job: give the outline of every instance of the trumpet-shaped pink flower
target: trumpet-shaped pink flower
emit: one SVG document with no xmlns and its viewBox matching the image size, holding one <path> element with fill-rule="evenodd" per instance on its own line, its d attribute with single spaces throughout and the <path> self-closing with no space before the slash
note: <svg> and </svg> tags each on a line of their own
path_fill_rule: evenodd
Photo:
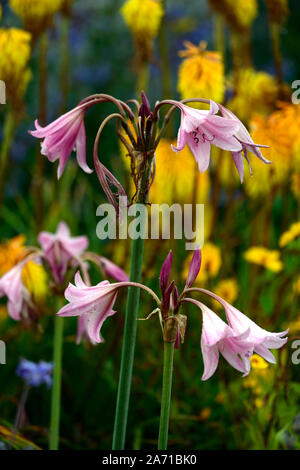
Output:
<svg viewBox="0 0 300 470">
<path fill-rule="evenodd" d="M 19 263 L 6 273 L 0 278 L 0 297 L 7 296 L 8 300 L 7 306 L 9 315 L 15 320 L 17 321 L 21 320 L 21 314 L 23 303 L 23 291 L 26 289 L 22 282 L 22 270 L 25 263 Z"/>
<path fill-rule="evenodd" d="M 114 315 L 116 313 L 113 308 L 119 288 L 123 286 L 123 283 L 119 283 L 111 284 L 107 281 L 103 281 L 94 286 L 87 286 L 83 281 L 78 271 L 75 276 L 75 285 L 70 283 L 65 292 L 65 297 L 70 303 L 63 307 L 57 314 L 60 316 L 79 316 L 80 318 L 78 325 L 77 340 L 78 343 L 84 334 L 93 343 L 99 343 L 103 341 L 100 331 L 103 324 L 107 317 Z"/>
<path fill-rule="evenodd" d="M 230 111 L 226 108 L 210 100 L 210 111 L 198 110 L 185 105 L 179 102 L 169 100 L 165 101 L 176 106 L 181 110 L 181 122 L 177 139 L 177 147 L 172 146 L 173 150 L 177 152 L 181 151 L 187 143 L 198 164 L 200 172 L 206 171 L 209 165 L 210 157 L 210 146 L 214 145 L 220 148 L 231 152 L 240 177 L 241 182 L 243 181 L 244 165 L 243 154 L 251 169 L 248 157 L 248 149 L 252 152 L 265 163 L 272 163 L 264 158 L 259 148 L 267 146 L 255 144 L 247 130 L 240 120 Z M 222 116 L 216 115 L 220 111 Z"/>
<path fill-rule="evenodd" d="M 276 363 L 276 359 L 269 349 L 279 349 L 287 343 L 288 338 L 284 337 L 288 333 L 288 329 L 282 332 L 275 333 L 269 332 L 260 327 L 253 321 L 233 306 L 215 294 L 205 289 L 200 288 L 196 290 L 207 294 L 216 300 L 224 307 L 229 326 L 233 330 L 236 335 L 242 335 L 245 331 L 249 331 L 246 340 L 249 346 L 249 351 L 251 350 L 261 356 L 270 363 Z M 243 361 L 246 374 L 248 374 L 251 366 L 250 359 L 251 355 L 245 355 L 241 357 Z"/>
<path fill-rule="evenodd" d="M 60 222 L 56 233 L 54 234 L 47 232 L 42 232 L 38 235 L 38 239 L 43 249 L 46 258 L 53 272 L 54 279 L 59 283 L 61 283 L 66 272 L 67 266 L 70 261 L 81 255 L 88 245 L 88 240 L 86 236 L 72 237 L 70 235 L 70 231 L 68 227 L 64 222 Z"/>
<path fill-rule="evenodd" d="M 282 332 L 274 333 L 267 331 L 259 326 L 236 308 L 214 294 L 213 297 L 221 303 L 224 307 L 228 322 L 232 329 L 238 334 L 247 329 L 249 329 L 249 336 L 247 340 L 253 343 L 254 352 L 261 356 L 270 363 L 276 363 L 276 359 L 269 349 L 279 349 L 287 343 L 288 338 L 282 338 L 288 334 L 288 329 Z"/>
<path fill-rule="evenodd" d="M 195 109 L 178 102 L 176 104 L 181 111 L 181 122 L 177 139 L 177 147 L 171 146 L 175 152 L 181 151 L 187 143 L 198 164 L 200 172 L 206 171 L 209 165 L 210 157 L 210 152 L 212 144 L 222 149 L 235 152 L 239 152 L 243 149 L 241 144 L 234 135 L 238 130 L 240 126 L 239 122 L 216 115 L 219 110 L 218 104 L 210 100 L 210 111 Z"/>
<path fill-rule="evenodd" d="M 202 310 L 203 322 L 201 340 L 201 347 L 204 365 L 204 372 L 201 380 L 207 380 L 214 374 L 217 368 L 219 360 L 219 352 L 224 357 L 231 366 L 246 375 L 248 371 L 245 366 L 245 361 L 250 358 L 253 353 L 253 349 L 252 344 L 248 341 L 249 329 L 244 330 L 243 332 L 237 333 L 221 319 L 215 313 L 202 303 L 196 300 L 188 298 L 184 300 L 194 304 Z"/>
<path fill-rule="evenodd" d="M 57 174 L 59 179 L 63 172 L 69 156 L 73 150 L 76 150 L 78 165 L 87 173 L 91 173 L 92 171 L 88 166 L 86 162 L 86 138 L 84 122 L 85 113 L 87 109 L 91 104 L 87 102 L 76 107 L 60 117 L 45 127 L 41 127 L 38 123 L 38 120 L 35 121 L 36 130 L 29 132 L 35 137 L 44 139 L 41 146 L 41 153 L 47 157 L 52 162 L 59 160 L 58 172 Z"/>
</svg>

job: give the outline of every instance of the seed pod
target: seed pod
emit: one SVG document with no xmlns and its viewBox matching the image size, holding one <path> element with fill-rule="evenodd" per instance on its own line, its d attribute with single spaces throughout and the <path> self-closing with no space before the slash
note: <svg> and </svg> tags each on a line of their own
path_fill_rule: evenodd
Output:
<svg viewBox="0 0 300 470">
<path fill-rule="evenodd" d="M 177 317 L 171 316 L 166 319 L 164 325 L 164 342 L 173 343 L 175 343 L 177 335 L 178 326 L 178 322 L 176 318 Z"/>
</svg>

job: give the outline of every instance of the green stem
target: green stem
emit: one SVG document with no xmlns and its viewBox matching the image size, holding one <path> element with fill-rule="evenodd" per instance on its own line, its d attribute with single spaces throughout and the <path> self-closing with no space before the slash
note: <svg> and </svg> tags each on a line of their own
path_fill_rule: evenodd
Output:
<svg viewBox="0 0 300 470">
<path fill-rule="evenodd" d="M 162 395 L 161 406 L 161 410 L 159 431 L 158 446 L 158 450 L 166 450 L 168 442 L 169 417 L 170 413 L 171 395 L 172 383 L 173 370 L 174 348 L 174 342 L 164 342 L 164 355 L 163 376 Z"/>
<path fill-rule="evenodd" d="M 13 137 L 15 125 L 15 121 L 14 116 L 12 110 L 8 110 L 7 115 L 6 113 L 3 132 L 3 138 L 1 147 L 0 152 L 0 217 L 1 219 L 3 201 L 4 199 L 4 189 L 6 178 L 5 178 L 7 166 L 8 156 L 11 144 Z"/>
<path fill-rule="evenodd" d="M 124 450 L 125 442 L 130 396 L 136 339 L 137 323 L 140 295 L 140 289 L 135 287 L 129 287 L 128 292 L 125 317 L 125 322 L 121 358 L 120 372 L 117 397 L 112 447 L 113 450 Z M 130 276 L 130 282 L 140 282 L 142 269 L 144 242 L 144 236 L 139 237 L 141 238 L 133 239 L 131 247 Z M 144 168 L 141 184 L 141 190 L 137 202 L 142 204 L 146 204 L 148 197 L 148 188 L 151 169 L 152 161 L 148 160 L 147 165 L 147 169 Z M 144 235 L 147 219 L 147 211 L 141 211 L 140 216 L 140 233 Z"/>
<path fill-rule="evenodd" d="M 283 62 L 280 43 L 280 25 L 275 23 L 271 23 L 270 25 L 272 45 L 273 56 L 275 68 L 276 77 L 279 88 L 280 97 L 284 96 L 283 77 Z"/>
<path fill-rule="evenodd" d="M 53 360 L 54 367 L 53 374 L 53 383 L 51 401 L 51 414 L 50 423 L 49 446 L 49 450 L 58 450 L 59 434 L 60 421 L 61 389 L 62 365 L 63 334 L 64 323 L 64 319 L 62 317 L 58 317 L 55 313 L 54 326 Z"/>
</svg>

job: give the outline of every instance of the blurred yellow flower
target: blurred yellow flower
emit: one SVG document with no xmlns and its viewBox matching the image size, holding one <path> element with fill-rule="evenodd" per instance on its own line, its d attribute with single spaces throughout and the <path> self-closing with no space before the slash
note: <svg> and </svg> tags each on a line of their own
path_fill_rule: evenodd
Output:
<svg viewBox="0 0 300 470">
<path fill-rule="evenodd" d="M 260 356 L 256 354 L 253 354 L 250 359 L 252 369 L 259 370 L 264 370 L 268 368 L 269 367 L 269 363 L 264 359 Z"/>
<path fill-rule="evenodd" d="M 62 0 L 10 0 L 10 5 L 12 9 L 22 20 L 26 29 L 31 32 L 35 34 L 39 33 L 49 26 L 52 20 L 53 15 L 62 8 Z"/>
<path fill-rule="evenodd" d="M 187 50 L 180 51 L 178 55 L 184 58 L 179 68 L 177 89 L 181 95 L 182 99 L 195 98 L 199 97 L 214 100 L 218 102 L 222 102 L 224 97 L 225 87 L 224 70 L 224 66 L 221 54 L 217 52 L 206 51 L 206 43 L 202 42 L 197 46 L 187 41 L 183 42 Z M 192 106 L 196 105 L 192 103 L 188 104 Z"/>
<path fill-rule="evenodd" d="M 28 67 L 31 51 L 31 35 L 29 32 L 15 28 L 0 28 L 0 48 L 1 52 L 0 57 L 0 78 L 5 82 L 6 90 L 9 100 L 16 104 L 22 99 L 27 87 L 29 81 L 31 77 L 31 73 Z"/>
<path fill-rule="evenodd" d="M 24 245 L 27 238 L 23 235 L 19 235 L 1 244 L 0 245 L 0 277 L 2 276 L 11 269 L 19 262 L 22 260 L 26 252 Z"/>
<path fill-rule="evenodd" d="M 254 179 L 246 175 L 245 180 L 245 190 L 249 196 L 255 198 L 264 196 L 272 190 L 283 183 L 288 181 L 291 171 L 297 168 L 299 164 L 300 136 L 299 132 L 300 120 L 300 106 L 289 104 L 281 104 L 281 108 L 273 113 L 268 118 L 258 115 L 254 116 L 250 125 L 253 140 L 259 144 L 269 145 L 270 148 L 263 149 L 263 155 L 273 163 L 266 165 L 262 165 L 259 159 L 251 159 L 251 163 L 255 177 Z"/>
<path fill-rule="evenodd" d="M 240 1 L 232 0 L 209 0 L 211 7 L 216 11 L 224 16 L 224 18 L 230 27 L 235 31 L 242 32 L 246 29 L 248 29 L 257 15 L 258 7 L 257 0 L 238 0 Z"/>
<path fill-rule="evenodd" d="M 222 298 L 226 301 L 231 304 L 233 304 L 236 299 L 237 298 L 239 289 L 238 284 L 236 280 L 232 278 L 228 278 L 230 279 L 225 279 L 220 281 L 214 288 L 214 293 Z M 213 304 L 215 309 L 220 310 L 222 307 L 220 303 L 214 300 L 213 299 Z"/>
<path fill-rule="evenodd" d="M 160 1 L 158 0 L 126 0 L 121 9 L 121 13 L 128 27 L 137 40 L 142 40 L 145 38 L 152 40 L 157 36 L 164 11 Z"/>
<path fill-rule="evenodd" d="M 282 270 L 283 264 L 280 258 L 280 252 L 276 250 L 269 250 L 262 246 L 253 246 L 245 252 L 244 257 L 248 262 L 256 264 L 264 267 L 275 273 L 277 273 Z"/>
<path fill-rule="evenodd" d="M 47 294 L 48 288 L 46 272 L 42 266 L 30 260 L 24 267 L 22 273 L 22 279 L 25 286 L 31 294 L 36 302 L 39 303 L 43 301 Z M 0 277 L 2 276 L 23 259 L 26 254 L 26 249 L 25 245 L 26 237 L 23 235 L 19 235 L 1 244 L 0 245 Z"/>
<path fill-rule="evenodd" d="M 299 222 L 293 223 L 288 230 L 284 232 L 281 236 L 279 240 L 279 245 L 280 247 L 284 247 L 292 241 L 299 237 L 300 235 L 300 220 Z"/>
<path fill-rule="evenodd" d="M 243 121 L 248 121 L 253 113 L 253 110 L 259 114 L 266 115 L 273 111 L 278 95 L 278 88 L 275 77 L 265 72 L 257 71 L 251 68 L 247 68 L 239 71 L 235 83 L 236 95 L 228 102 L 228 108 L 238 116 Z"/>
<path fill-rule="evenodd" d="M 201 250 L 201 258 L 202 256 L 201 268 L 197 278 L 194 285 L 200 285 L 205 283 L 208 279 L 216 277 L 219 272 L 221 265 L 221 252 L 220 248 L 212 243 L 206 242 Z M 182 278 L 185 280 L 187 278 L 190 262 L 193 255 L 192 253 L 185 261 L 182 274 Z"/>
<path fill-rule="evenodd" d="M 194 158 L 187 145 L 182 152 L 177 154 L 172 151 L 171 144 L 176 145 L 177 142 L 162 138 L 156 151 L 156 172 L 154 181 L 150 189 L 149 200 L 152 203 L 159 204 L 163 203 L 172 204 L 174 203 L 189 204 L 193 202 L 203 203 L 207 202 L 210 187 L 209 172 L 200 173 Z"/>
<path fill-rule="evenodd" d="M 264 406 L 264 402 L 263 399 L 259 398 L 255 398 L 254 402 L 257 409 L 258 408 L 262 408 Z"/>
<path fill-rule="evenodd" d="M 47 295 L 48 288 L 47 281 L 47 275 L 42 265 L 36 263 L 30 260 L 24 267 L 22 273 L 22 279 L 25 286 L 33 297 L 35 303 L 40 303 L 44 300 Z"/>
</svg>

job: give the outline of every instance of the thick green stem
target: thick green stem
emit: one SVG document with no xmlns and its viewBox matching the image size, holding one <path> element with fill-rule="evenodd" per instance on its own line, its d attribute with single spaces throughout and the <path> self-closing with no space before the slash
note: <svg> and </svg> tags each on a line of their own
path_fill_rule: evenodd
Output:
<svg viewBox="0 0 300 470">
<path fill-rule="evenodd" d="M 129 406 L 135 348 L 140 294 L 140 288 L 129 287 L 126 308 L 124 332 L 122 348 L 120 372 L 116 408 L 112 448 L 114 450 L 124 450 Z M 131 250 L 130 273 L 130 281 L 135 282 L 140 282 L 142 269 L 145 227 L 147 222 L 147 210 L 140 212 L 140 231 L 141 237 L 132 240 Z M 141 190 L 138 197 L 137 202 L 141 204 L 146 204 L 148 198 L 149 182 L 151 170 L 152 160 L 148 158 L 147 163 L 144 160 L 144 171 L 141 177 Z"/>
<path fill-rule="evenodd" d="M 3 132 L 3 138 L 0 151 L 0 219 L 2 214 L 2 208 L 4 197 L 4 192 L 5 180 L 7 165 L 8 156 L 11 144 L 13 137 L 15 125 L 15 121 L 14 116 L 12 110 L 8 110 L 7 115 L 6 113 Z"/>
<path fill-rule="evenodd" d="M 164 354 L 163 377 L 162 393 L 161 406 L 161 410 L 159 431 L 158 446 L 158 450 L 167 450 L 168 439 L 169 421 L 171 398 L 172 381 L 173 371 L 174 347 L 174 342 L 164 342 Z"/>
<path fill-rule="evenodd" d="M 64 321 L 63 317 L 58 317 L 55 313 L 54 326 L 53 360 L 54 367 L 53 374 L 53 383 L 51 401 L 51 414 L 50 423 L 49 446 L 49 450 L 58 450 L 60 421 L 61 389 L 62 365 L 63 335 Z"/>
</svg>

